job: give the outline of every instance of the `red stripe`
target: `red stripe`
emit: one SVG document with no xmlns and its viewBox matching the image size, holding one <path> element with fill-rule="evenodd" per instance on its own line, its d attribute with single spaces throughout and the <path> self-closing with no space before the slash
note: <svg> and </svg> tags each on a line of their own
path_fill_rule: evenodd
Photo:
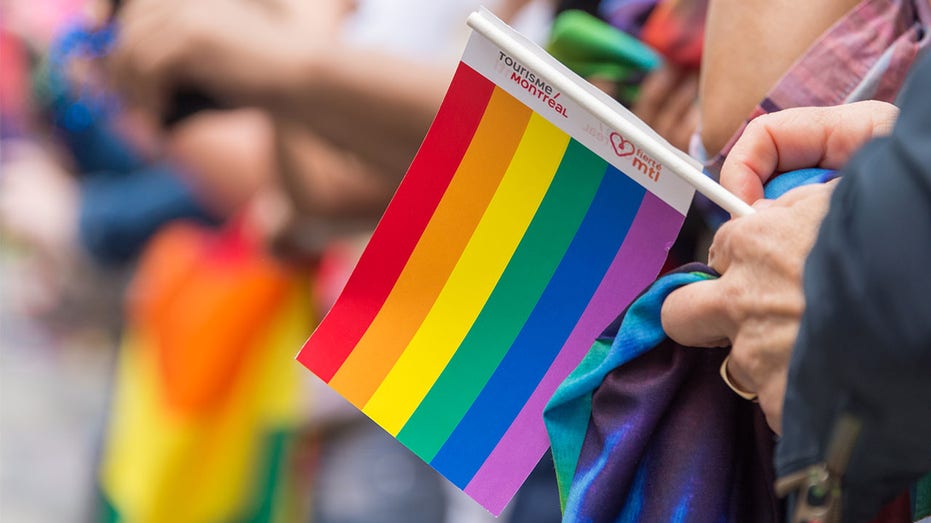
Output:
<svg viewBox="0 0 931 523">
<path fill-rule="evenodd" d="M 449 90 L 421 147 L 370 242 L 336 303 L 301 350 L 298 360 L 322 379 L 329 382 L 359 341 L 381 308 L 402 271 L 455 173 L 471 141 L 494 89 L 494 84 L 465 64 L 460 63 Z"/>
</svg>

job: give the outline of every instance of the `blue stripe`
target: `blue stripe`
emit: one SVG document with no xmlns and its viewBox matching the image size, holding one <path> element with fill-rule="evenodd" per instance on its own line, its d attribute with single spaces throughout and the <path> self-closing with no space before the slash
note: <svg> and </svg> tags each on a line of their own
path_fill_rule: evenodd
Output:
<svg viewBox="0 0 931 523">
<path fill-rule="evenodd" d="M 648 473 L 649 456 L 646 456 L 643 461 L 637 467 L 634 478 L 628 493 L 626 501 L 623 505 L 623 509 L 616 519 L 616 523 L 637 523 L 642 520 L 641 515 L 645 497 L 646 480 Z"/>
<path fill-rule="evenodd" d="M 611 457 L 615 453 L 620 442 L 626 436 L 629 429 L 629 424 L 625 424 L 607 436 L 604 447 L 593 465 L 587 470 L 576 470 L 571 486 L 563 516 L 563 521 L 586 521 L 580 511 L 591 502 L 587 499 L 589 494 L 596 496 L 600 494 L 597 490 L 589 488 L 592 484 L 604 470 Z"/>
<path fill-rule="evenodd" d="M 641 204 L 645 189 L 613 167 L 609 167 L 589 210 L 553 277 L 511 348 L 463 419 L 431 462 L 432 466 L 460 488 L 465 487 L 493 450 L 534 391 L 575 326 L 623 242 Z"/>
</svg>

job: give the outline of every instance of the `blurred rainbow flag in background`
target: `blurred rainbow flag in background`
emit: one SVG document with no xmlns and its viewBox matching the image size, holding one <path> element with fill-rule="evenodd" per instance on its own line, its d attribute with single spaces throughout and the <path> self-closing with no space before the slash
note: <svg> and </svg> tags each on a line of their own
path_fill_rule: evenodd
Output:
<svg viewBox="0 0 931 523">
<path fill-rule="evenodd" d="M 495 514 L 500 513 L 548 447 L 541 411 L 556 387 L 579 363 L 597 335 L 658 273 L 683 221 L 694 190 L 648 153 L 591 114 L 533 68 L 476 31 L 473 36 L 431 130 L 339 299 L 297 357 L 301 362 L 445 476 Z M 590 86 L 488 14 L 481 14 L 504 33 L 579 85 Z M 589 95 L 605 101 L 605 96 L 590 88 Z M 664 144 L 651 130 L 640 129 Z"/>
<path fill-rule="evenodd" d="M 271 523 L 302 520 L 307 504 L 296 498 L 298 481 L 293 471 L 293 449 L 302 411 L 301 377 L 292 360 L 293 348 L 303 340 L 312 317 L 307 274 L 282 265 L 264 252 L 260 241 L 246 234 L 237 222 L 218 233 L 192 224 L 171 224 L 158 233 L 146 249 L 130 290 L 127 325 L 117 365 L 110 419 L 99 472 L 100 521 L 144 523 L 229 522 Z"/>
</svg>

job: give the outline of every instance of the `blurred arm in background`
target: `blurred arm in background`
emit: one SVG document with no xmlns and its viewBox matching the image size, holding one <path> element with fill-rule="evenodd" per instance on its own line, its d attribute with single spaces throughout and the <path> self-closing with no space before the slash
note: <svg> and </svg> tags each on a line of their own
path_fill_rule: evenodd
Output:
<svg viewBox="0 0 931 523">
<path fill-rule="evenodd" d="M 237 0 L 205 0 L 194 2 L 171 0 L 133 0 L 120 15 L 121 34 L 110 65 L 116 85 L 131 101 L 163 114 L 174 91 L 180 87 L 194 86 L 232 106 L 252 105 L 269 110 L 277 118 L 301 123 L 335 145 L 355 152 L 367 161 L 390 172 L 403 173 L 422 140 L 441 101 L 452 72 L 453 64 L 436 66 L 413 61 L 380 50 L 351 45 L 340 37 L 340 27 L 353 5 L 346 0 L 244 2 Z M 510 0 L 503 6 L 506 13 L 514 12 L 528 0 Z M 416 30 L 398 26 L 397 31 Z"/>
</svg>

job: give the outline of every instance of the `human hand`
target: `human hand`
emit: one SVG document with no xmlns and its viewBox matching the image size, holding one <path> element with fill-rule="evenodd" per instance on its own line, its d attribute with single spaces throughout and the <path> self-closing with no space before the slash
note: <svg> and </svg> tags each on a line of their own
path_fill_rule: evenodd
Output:
<svg viewBox="0 0 931 523">
<path fill-rule="evenodd" d="M 119 32 L 117 43 L 108 60 L 112 83 L 131 103 L 145 107 L 156 114 L 163 115 L 177 88 L 195 88 L 230 105 L 257 105 L 280 96 L 280 91 L 298 83 L 297 75 L 306 74 L 305 65 L 334 35 L 350 6 L 349 0 L 320 0 L 305 2 L 294 0 L 264 0 L 253 2 L 234 0 L 199 0 L 195 3 L 176 0 L 132 0 L 121 12 L 118 20 Z"/>
<path fill-rule="evenodd" d="M 670 294 L 662 307 L 662 321 L 665 332 L 679 344 L 694 347 L 732 346 L 726 370 L 732 383 L 740 390 L 756 394 L 770 426 L 778 433 L 781 429 L 781 413 L 789 360 L 805 305 L 802 283 L 802 273 L 805 260 L 814 243 L 820 223 L 825 215 L 835 182 L 806 186 L 792 190 L 777 200 L 761 200 L 755 204 L 756 214 L 732 220 L 721 227 L 715 236 L 709 254 L 709 264 L 722 275 L 719 279 L 693 283 Z"/>
<path fill-rule="evenodd" d="M 640 93 L 632 109 L 634 113 L 673 145 L 683 151 L 687 150 L 690 138 L 696 127 L 699 118 L 697 101 L 698 91 L 698 73 L 669 64 L 663 64 L 660 68 L 650 73 L 640 87 Z"/>
<path fill-rule="evenodd" d="M 215 215 L 225 217 L 240 212 L 256 195 L 276 184 L 273 130 L 270 118 L 263 111 L 248 108 L 226 111 L 202 111 L 178 123 L 167 137 L 165 152 L 170 161 L 179 166 L 186 182 L 197 196 L 199 201 Z"/>
<path fill-rule="evenodd" d="M 877 101 L 865 101 L 841 106 L 795 108 L 763 115 L 751 121 L 728 155 L 722 167 L 720 181 L 723 186 L 746 202 L 751 203 L 763 198 L 763 186 L 775 173 L 810 167 L 834 169 L 842 167 L 857 149 L 870 139 L 890 132 L 898 115 L 898 108 L 891 104 Z"/>
<path fill-rule="evenodd" d="M 280 183 L 280 194 L 288 209 L 286 218 L 273 223 L 267 220 L 266 235 L 275 252 L 290 257 L 317 257 L 334 241 L 371 230 L 382 215 L 397 187 L 396 177 L 376 168 L 349 151 L 338 148 L 301 124 L 284 119 L 275 119 L 275 147 L 277 154 L 277 172 Z"/>
</svg>

